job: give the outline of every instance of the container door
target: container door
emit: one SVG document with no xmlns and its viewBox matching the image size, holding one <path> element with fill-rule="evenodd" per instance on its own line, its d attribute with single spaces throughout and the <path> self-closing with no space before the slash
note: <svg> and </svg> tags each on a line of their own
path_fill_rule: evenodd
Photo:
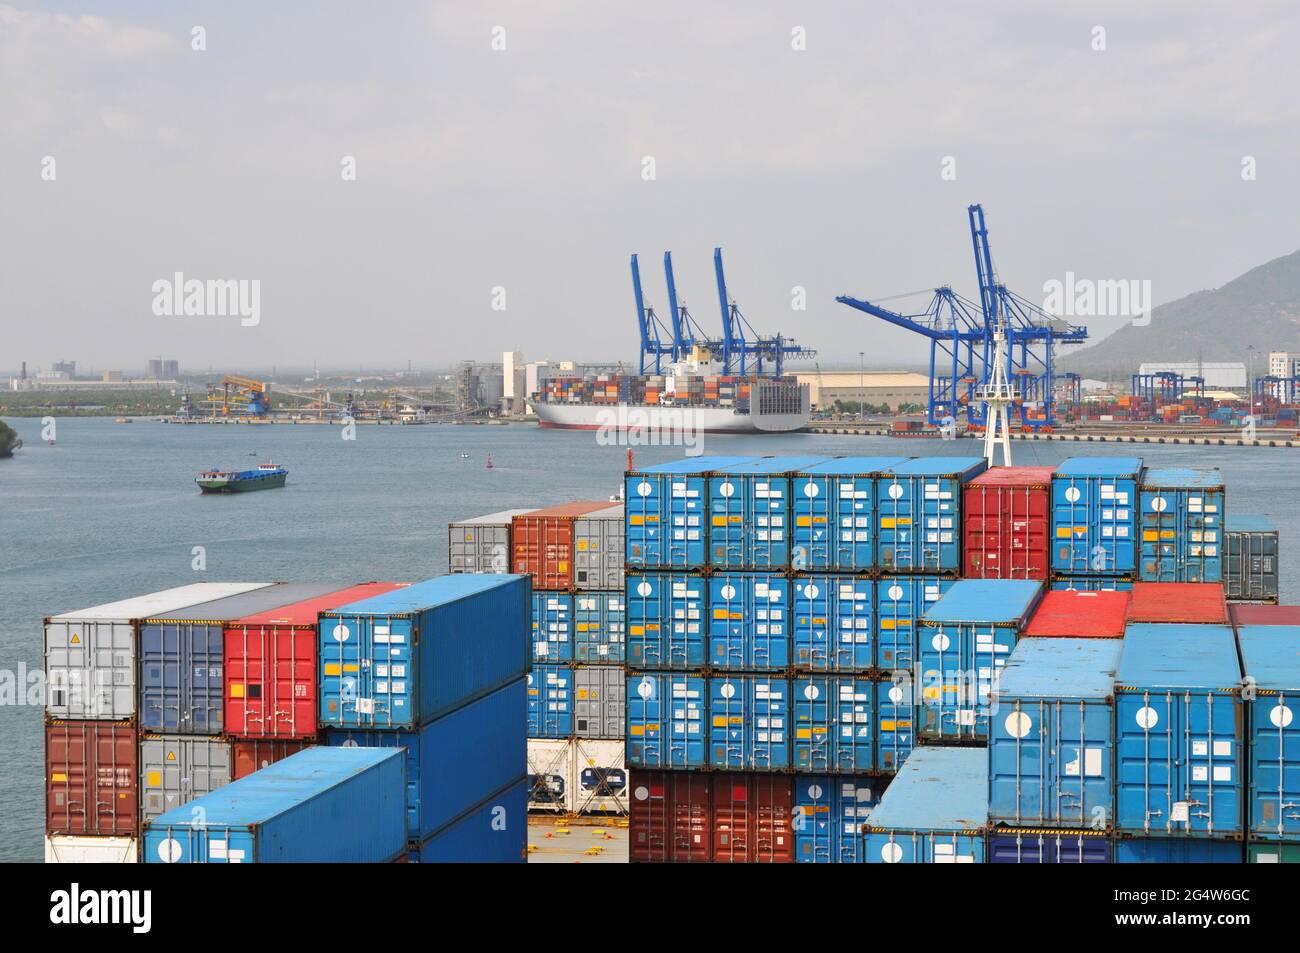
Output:
<svg viewBox="0 0 1300 953">
<path fill-rule="evenodd" d="M 708 760 L 706 752 L 706 712 L 704 679 L 699 676 L 673 676 L 648 674 L 629 676 L 626 697 L 628 709 L 627 760 L 633 766 L 686 768 L 704 766 Z"/>
<path fill-rule="evenodd" d="M 708 532 L 710 555 L 710 565 L 716 568 L 747 569 L 746 521 L 753 513 L 746 504 L 749 497 L 743 479 L 736 476 L 717 476 L 709 478 L 709 525 Z"/>
<path fill-rule="evenodd" d="M 527 748 L 528 770 L 528 809 L 563 814 L 575 809 L 572 797 L 573 766 L 572 761 L 573 742 L 530 739 Z"/>
<path fill-rule="evenodd" d="M 1112 754 L 1113 750 L 1113 709 L 1110 705 L 1073 700 L 1053 702 L 1050 709 L 1051 735 L 1054 739 L 1051 764 L 1054 777 L 1055 800 L 1044 805 L 1054 826 L 1072 826 L 1084 830 L 1106 829 L 1114 823 L 1113 780 Z"/>
<path fill-rule="evenodd" d="M 46 725 L 45 751 L 47 796 L 46 829 L 48 833 L 81 835 L 134 837 L 138 829 L 138 751 L 134 726 L 95 722 L 75 722 L 57 721 Z"/>
<path fill-rule="evenodd" d="M 790 563 L 789 526 L 789 503 L 790 481 L 787 477 L 762 475 L 745 477 L 744 484 L 750 518 L 742 527 L 744 534 L 745 567 L 765 569 L 788 567 Z"/>
<path fill-rule="evenodd" d="M 708 579 L 710 614 L 709 634 L 711 663 L 714 668 L 736 670 L 761 670 L 782 669 L 788 666 L 790 657 L 789 602 L 790 584 L 787 578 L 773 574 L 753 573 L 738 573 L 712 576 Z"/>
<path fill-rule="evenodd" d="M 1137 494 L 1135 480 L 1058 476 L 1053 479 L 1053 521 L 1054 531 L 1052 566 L 1056 572 L 1084 574 L 1114 574 L 1135 572 L 1136 566 L 1136 550 L 1135 546 Z"/>
<path fill-rule="evenodd" d="M 830 568 L 848 571 L 868 571 L 876 566 L 875 544 L 873 531 L 874 513 L 875 480 L 867 476 L 845 476 L 828 480 L 828 495 L 833 499 L 829 507 L 832 523 L 829 529 L 831 536 L 831 551 Z"/>
<path fill-rule="evenodd" d="M 628 814 L 629 796 L 629 776 L 625 761 L 625 748 L 622 741 L 592 741 L 579 739 L 574 742 L 575 808 L 579 813 L 600 812 Z"/>
<path fill-rule="evenodd" d="M 1182 746 L 1186 822 L 1181 829 L 1215 835 L 1240 834 L 1242 821 L 1243 761 L 1241 746 L 1243 721 L 1240 699 L 1235 695 L 1202 691 L 1183 696 L 1185 719 Z"/>
<path fill-rule="evenodd" d="M 414 644 L 418 637 L 409 617 L 349 616 L 341 618 L 326 617 L 321 624 L 321 721 L 328 725 L 378 728 L 410 726 L 416 718 L 415 700 L 418 696 L 418 674 L 413 666 Z"/>
<path fill-rule="evenodd" d="M 876 514 L 878 522 L 877 549 L 880 567 L 885 570 L 923 570 L 923 566 L 918 558 L 921 548 L 918 534 L 922 532 L 921 515 L 914 501 L 916 483 L 912 478 L 884 476 L 877 482 L 876 503 Z"/>
<path fill-rule="evenodd" d="M 700 477 L 660 475 L 634 475 L 626 478 L 625 502 L 626 532 L 625 547 L 626 563 L 629 568 L 697 568 L 706 565 L 705 480 Z"/>
<path fill-rule="evenodd" d="M 946 739 L 971 739 L 988 737 L 989 695 L 997 673 L 1014 644 L 1015 630 L 980 624 L 936 623 L 921 626 L 918 649 L 920 734 L 922 738 Z"/>
<path fill-rule="evenodd" d="M 876 583 L 870 579 L 852 576 L 803 576 L 794 578 L 793 629 L 796 667 L 809 670 L 854 672 L 870 670 L 874 663 L 874 617 L 873 608 Z"/>
<path fill-rule="evenodd" d="M 570 594 L 553 592 L 533 591 L 532 632 L 532 660 L 539 663 L 572 661 L 574 657 L 573 624 L 574 600 Z"/>
<path fill-rule="evenodd" d="M 675 773 L 634 771 L 631 778 L 630 859 L 635 862 L 708 862 L 712 860 L 711 777 L 693 772 Z"/>
<path fill-rule="evenodd" d="M 135 626 L 126 622 L 65 622 L 49 622 L 45 627 L 46 674 L 49 680 L 49 715 L 57 718 L 123 720 L 133 717 L 137 708 L 136 663 L 137 640 Z"/>
<path fill-rule="evenodd" d="M 527 677 L 528 689 L 528 731 L 530 737 L 545 738 L 567 738 L 574 733 L 573 706 L 574 702 L 573 669 L 557 665 L 535 665 Z"/>
<path fill-rule="evenodd" d="M 910 672 L 896 672 L 891 679 L 876 682 L 877 751 L 876 756 L 876 768 L 883 773 L 895 774 L 912 750 L 914 734 L 913 710 L 913 687 Z"/>
<path fill-rule="evenodd" d="M 706 580 L 700 575 L 675 573 L 656 574 L 628 574 L 626 584 L 626 603 L 628 616 L 629 664 L 635 667 L 666 669 L 703 668 L 706 656 Z"/>
<path fill-rule="evenodd" d="M 1250 703 L 1252 730 L 1252 770 L 1250 794 L 1250 835 L 1272 839 L 1300 840 L 1300 722 L 1295 721 L 1296 697 L 1282 693 L 1261 693 Z"/>
<path fill-rule="evenodd" d="M 792 479 L 791 517 L 793 524 L 791 532 L 791 566 L 797 570 L 805 569 L 826 570 L 836 565 L 833 555 L 835 541 L 832 490 L 832 478 L 817 476 Z"/>
<path fill-rule="evenodd" d="M 783 679 L 743 676 L 734 678 L 710 678 L 711 764 L 715 767 L 743 770 L 779 770 L 788 767 L 790 756 L 788 737 L 788 682 Z"/>
<path fill-rule="evenodd" d="M 191 630 L 191 648 L 190 671 L 191 690 L 189 703 L 182 711 L 184 730 L 199 734 L 220 734 L 223 729 L 224 695 L 224 627 L 220 625 L 194 625 Z"/>
<path fill-rule="evenodd" d="M 887 576 L 877 582 L 875 611 L 876 667 L 887 671 L 910 670 L 914 667 L 917 634 L 921 618 L 952 586 L 955 580 L 923 575 L 911 576 Z"/>
</svg>

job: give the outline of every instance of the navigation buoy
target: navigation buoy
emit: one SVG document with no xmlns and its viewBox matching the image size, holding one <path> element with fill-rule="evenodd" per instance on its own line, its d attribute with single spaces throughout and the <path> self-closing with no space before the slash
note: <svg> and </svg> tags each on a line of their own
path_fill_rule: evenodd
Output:
<svg viewBox="0 0 1300 953">
<path fill-rule="evenodd" d="M 486 469 L 492 469 L 494 466 L 492 459 L 490 451 L 487 456 Z"/>
</svg>

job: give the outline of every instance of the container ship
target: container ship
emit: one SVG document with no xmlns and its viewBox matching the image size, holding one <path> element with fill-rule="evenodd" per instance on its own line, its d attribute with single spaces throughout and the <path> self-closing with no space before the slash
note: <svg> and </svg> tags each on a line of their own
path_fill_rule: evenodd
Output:
<svg viewBox="0 0 1300 953">
<path fill-rule="evenodd" d="M 599 430 L 696 431 L 722 433 L 792 432 L 805 427 L 811 418 L 809 387 L 788 376 L 724 375 L 711 372 L 708 362 L 689 362 L 672 365 L 667 374 L 626 375 L 607 373 L 592 377 L 555 377 L 546 382 L 526 401 L 544 427 Z"/>
</svg>

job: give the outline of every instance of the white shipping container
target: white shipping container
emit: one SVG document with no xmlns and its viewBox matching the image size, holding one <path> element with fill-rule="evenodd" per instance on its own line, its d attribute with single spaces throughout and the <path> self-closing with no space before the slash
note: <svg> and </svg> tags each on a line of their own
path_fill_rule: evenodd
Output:
<svg viewBox="0 0 1300 953">
<path fill-rule="evenodd" d="M 56 835 L 45 837 L 45 863 L 104 863 L 109 864 L 138 863 L 138 843 L 136 838 L 75 836 Z"/>
<path fill-rule="evenodd" d="M 51 718 L 75 720 L 95 719 L 116 721 L 129 719 L 136 715 L 136 659 L 139 621 L 166 613 L 266 587 L 271 583 L 197 583 L 53 616 L 45 619 L 44 634 L 45 669 L 48 688 L 47 711 Z"/>
<path fill-rule="evenodd" d="M 530 782 L 528 810 L 543 813 L 566 814 L 626 814 L 628 809 L 628 778 L 625 761 L 625 743 L 621 740 L 574 739 L 570 740 L 528 739 L 528 771 Z"/>
<path fill-rule="evenodd" d="M 510 534 L 513 517 L 533 512 L 536 508 L 521 508 L 502 511 L 449 524 L 448 571 L 452 573 L 505 573 L 509 571 L 511 552 Z"/>
<path fill-rule="evenodd" d="M 573 744 L 570 740 L 529 739 L 527 743 L 527 771 L 529 778 L 528 809 L 535 812 L 562 814 L 572 813 L 575 807 L 573 780 Z"/>
</svg>

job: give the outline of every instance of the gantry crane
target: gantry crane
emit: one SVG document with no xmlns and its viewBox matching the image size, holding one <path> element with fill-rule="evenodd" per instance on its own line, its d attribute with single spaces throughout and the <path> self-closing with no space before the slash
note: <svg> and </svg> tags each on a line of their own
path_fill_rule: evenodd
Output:
<svg viewBox="0 0 1300 953">
<path fill-rule="evenodd" d="M 744 316 L 735 302 L 728 296 L 722 259 L 722 248 L 714 247 L 714 263 L 723 328 L 722 351 L 724 374 L 738 374 L 743 376 L 765 373 L 764 362 L 770 362 L 774 375 L 781 376 L 785 359 L 809 359 L 815 356 L 815 350 L 801 346 L 794 339 L 786 339 L 780 334 L 765 337 L 758 334 Z"/>
</svg>

